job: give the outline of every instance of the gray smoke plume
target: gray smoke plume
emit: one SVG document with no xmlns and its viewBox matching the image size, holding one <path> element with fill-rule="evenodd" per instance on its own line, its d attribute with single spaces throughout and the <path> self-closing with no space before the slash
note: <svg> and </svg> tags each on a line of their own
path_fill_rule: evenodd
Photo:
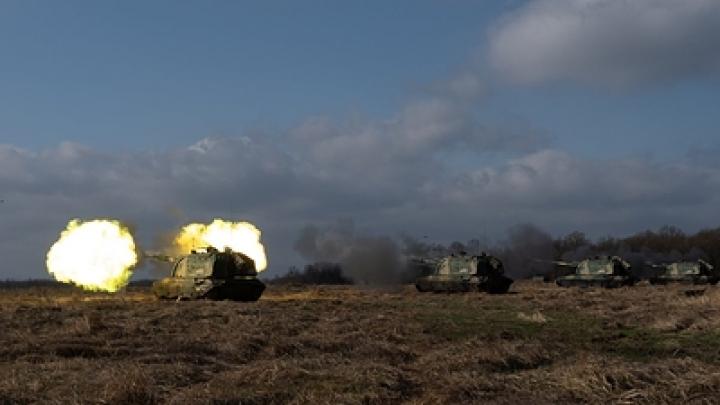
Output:
<svg viewBox="0 0 720 405">
<path fill-rule="evenodd" d="M 351 220 L 340 220 L 326 227 L 320 227 L 312 225 L 304 226 L 295 242 L 294 247 L 297 252 L 306 259 L 316 261 L 332 261 L 337 262 L 349 253 L 355 238 L 354 222 Z"/>
<path fill-rule="evenodd" d="M 402 262 L 397 245 L 393 240 L 387 237 L 364 237 L 355 239 L 351 249 L 341 262 L 348 276 L 352 278 L 357 283 L 372 285 L 385 285 L 398 284 L 400 277 L 400 272 L 402 268 Z"/>
<path fill-rule="evenodd" d="M 577 247 L 573 250 L 562 253 L 561 260 L 566 261 L 579 261 L 591 257 L 594 253 L 594 251 L 590 245 L 582 245 Z"/>
<path fill-rule="evenodd" d="M 499 257 L 503 262 L 506 273 L 510 278 L 524 278 L 545 273 L 553 268 L 551 261 L 554 257 L 554 248 L 553 239 L 549 234 L 532 224 L 520 224 L 509 228 L 507 232 L 507 239 L 490 252 Z"/>
<path fill-rule="evenodd" d="M 344 275 L 352 279 L 356 284 L 376 286 L 398 284 L 404 263 L 397 244 L 390 237 L 357 235 L 352 220 L 342 220 L 328 226 L 320 227 L 311 225 L 304 227 L 294 245 L 295 250 L 305 259 L 316 262 L 334 262 L 340 264 Z"/>
<path fill-rule="evenodd" d="M 402 252 L 405 256 L 428 258 L 438 258 L 447 255 L 449 251 L 448 247 L 437 243 L 429 242 L 426 237 L 420 239 L 407 235 L 401 235 L 401 243 L 403 247 Z"/>
</svg>

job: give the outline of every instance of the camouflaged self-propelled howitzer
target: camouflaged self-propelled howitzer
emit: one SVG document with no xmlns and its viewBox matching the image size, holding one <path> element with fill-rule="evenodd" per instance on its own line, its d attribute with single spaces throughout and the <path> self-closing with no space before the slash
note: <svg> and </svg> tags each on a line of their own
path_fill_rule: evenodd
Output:
<svg viewBox="0 0 720 405">
<path fill-rule="evenodd" d="M 675 262 L 663 264 L 647 264 L 652 268 L 660 271 L 650 278 L 650 282 L 654 284 L 680 283 L 700 285 L 705 284 L 716 284 L 720 279 L 720 274 L 715 270 L 713 266 L 703 260 L 691 261 Z"/>
<path fill-rule="evenodd" d="M 172 275 L 155 282 L 152 287 L 154 294 L 161 299 L 196 299 L 200 298 L 215 299 L 227 299 L 239 301 L 257 301 L 265 289 L 265 285 L 258 279 L 254 261 L 244 254 L 227 249 L 222 251 L 209 247 L 201 250 L 194 250 L 189 254 L 181 257 L 176 260 L 169 256 L 146 254 L 146 257 L 174 263 Z"/>
<path fill-rule="evenodd" d="M 631 267 L 629 263 L 617 256 L 598 256 L 591 259 L 587 259 L 577 262 L 569 262 L 557 261 L 553 262 L 556 266 L 563 267 L 574 267 L 576 273 L 556 278 L 556 283 L 562 287 L 570 287 L 574 286 L 583 287 L 591 287 L 595 286 L 599 287 L 610 288 L 633 285 L 637 282 L 637 278 L 632 275 L 630 271 Z"/>
<path fill-rule="evenodd" d="M 477 256 L 460 253 L 450 255 L 440 259 L 420 259 L 425 263 L 434 266 L 434 274 L 416 279 L 416 289 L 421 292 L 466 292 L 471 291 L 486 292 L 494 294 L 501 294 L 507 292 L 513 280 L 505 276 L 502 263 L 498 258 L 484 254 Z"/>
</svg>

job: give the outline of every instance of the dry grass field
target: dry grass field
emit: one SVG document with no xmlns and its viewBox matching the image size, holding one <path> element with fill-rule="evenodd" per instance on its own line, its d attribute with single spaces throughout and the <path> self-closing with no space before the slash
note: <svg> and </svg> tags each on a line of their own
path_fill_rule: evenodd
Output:
<svg viewBox="0 0 720 405">
<path fill-rule="evenodd" d="M 410 286 L 393 292 L 344 287 L 269 287 L 258 303 L 213 302 L 207 301 L 159 302 L 146 289 L 134 288 L 116 295 L 83 292 L 69 287 L 0 290 L 0 403 L 212 403 L 217 404 L 310 403 L 456 403 L 479 402 L 514 403 L 601 402 L 717 402 L 720 397 L 720 287 L 709 287 L 701 294 L 691 294 L 682 286 L 659 287 L 643 286 L 613 290 L 589 289 L 562 289 L 549 284 L 528 281 L 514 284 L 511 294 L 499 296 L 472 293 L 455 295 L 419 294 Z"/>
</svg>

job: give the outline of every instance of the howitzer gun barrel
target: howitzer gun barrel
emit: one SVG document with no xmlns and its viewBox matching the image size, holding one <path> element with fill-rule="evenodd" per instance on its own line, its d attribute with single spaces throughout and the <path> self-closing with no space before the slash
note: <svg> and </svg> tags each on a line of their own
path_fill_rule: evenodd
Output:
<svg viewBox="0 0 720 405">
<path fill-rule="evenodd" d="M 407 258 L 408 262 L 417 264 L 430 265 L 436 265 L 442 260 L 434 258 L 429 258 L 412 256 L 408 256 Z"/>
<path fill-rule="evenodd" d="M 143 257 L 154 260 L 171 263 L 175 262 L 177 259 L 173 256 L 158 252 L 143 252 Z"/>
<path fill-rule="evenodd" d="M 552 260 L 534 259 L 535 262 L 549 264 L 553 264 L 559 266 L 576 267 L 578 264 L 578 262 L 570 262 L 562 261 Z"/>
</svg>

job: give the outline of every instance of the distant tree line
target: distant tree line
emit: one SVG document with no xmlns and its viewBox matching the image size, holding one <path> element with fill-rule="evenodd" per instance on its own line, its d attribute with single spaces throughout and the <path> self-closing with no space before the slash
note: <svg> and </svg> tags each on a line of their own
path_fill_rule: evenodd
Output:
<svg viewBox="0 0 720 405">
<path fill-rule="evenodd" d="M 352 280 L 344 275 L 340 264 L 327 262 L 317 262 L 319 263 L 308 264 L 301 270 L 294 266 L 290 268 L 288 272 L 284 275 L 276 277 L 267 281 L 271 284 L 314 284 L 337 285 L 342 285 L 353 284 Z"/>
<path fill-rule="evenodd" d="M 693 234 L 687 234 L 678 228 L 671 226 L 664 226 L 656 231 L 648 230 L 623 238 L 607 237 L 601 238 L 595 242 L 590 241 L 582 232 L 574 232 L 554 241 L 556 258 L 561 259 L 586 252 L 601 254 L 614 254 L 621 255 L 625 254 L 645 256 L 649 259 L 657 258 L 661 260 L 695 260 L 702 258 L 713 264 L 720 264 L 720 228 L 706 229 Z"/>
</svg>

